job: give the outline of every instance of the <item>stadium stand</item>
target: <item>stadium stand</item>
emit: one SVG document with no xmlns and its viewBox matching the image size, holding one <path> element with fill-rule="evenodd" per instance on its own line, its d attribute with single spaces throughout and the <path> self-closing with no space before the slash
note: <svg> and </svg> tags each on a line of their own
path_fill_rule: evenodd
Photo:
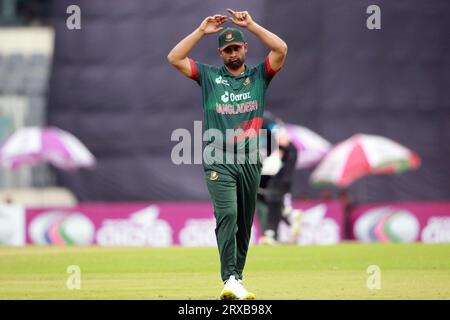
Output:
<svg viewBox="0 0 450 320">
<path fill-rule="evenodd" d="M 25 126 L 46 126 L 46 109 L 49 77 L 51 68 L 51 62 L 53 47 L 53 31 L 49 28 L 6 28 L 0 30 L 0 41 L 2 45 L 0 49 L 0 142 L 4 141 L 13 131 Z M 22 168 L 13 172 L 6 169 L 0 169 L 0 188 L 35 187 L 44 187 L 52 184 L 51 172 L 47 166 L 43 165 L 32 168 Z"/>
</svg>

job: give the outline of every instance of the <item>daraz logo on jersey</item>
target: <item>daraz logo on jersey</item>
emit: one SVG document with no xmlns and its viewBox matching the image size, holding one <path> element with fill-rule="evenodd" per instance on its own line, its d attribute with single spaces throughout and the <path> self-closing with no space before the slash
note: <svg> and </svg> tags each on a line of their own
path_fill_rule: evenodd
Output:
<svg viewBox="0 0 450 320">
<path fill-rule="evenodd" d="M 220 76 L 216 78 L 215 81 L 217 84 L 221 84 L 229 86 L 229 84 L 227 80 L 222 79 L 222 76 Z"/>
<path fill-rule="evenodd" d="M 237 94 L 231 93 L 231 94 L 227 91 L 225 91 L 225 92 L 221 97 L 222 102 L 227 103 L 231 100 L 233 102 L 237 102 L 243 100 L 252 98 L 251 97 L 250 92 L 240 93 L 242 94 Z"/>
<path fill-rule="evenodd" d="M 222 102 L 227 103 L 229 100 L 229 93 L 230 92 L 226 91 L 225 92 L 221 97 Z"/>
</svg>

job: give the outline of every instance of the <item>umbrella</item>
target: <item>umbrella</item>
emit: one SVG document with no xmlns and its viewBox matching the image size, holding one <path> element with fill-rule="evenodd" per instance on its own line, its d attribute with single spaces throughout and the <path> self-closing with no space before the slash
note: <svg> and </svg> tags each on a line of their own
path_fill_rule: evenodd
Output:
<svg viewBox="0 0 450 320">
<path fill-rule="evenodd" d="M 296 167 L 300 169 L 309 167 L 314 165 L 319 162 L 332 147 L 331 143 L 326 140 L 320 136 L 316 133 L 305 127 L 297 125 L 290 124 L 286 124 L 285 127 L 292 143 L 294 144 L 298 151 L 297 165 Z"/>
<path fill-rule="evenodd" d="M 347 187 L 356 180 L 368 174 L 389 174 L 398 173 L 413 169 L 417 169 L 420 165 L 420 159 L 417 154 L 393 140 L 381 136 L 361 134 L 356 134 L 350 138 L 334 146 L 318 165 L 311 175 L 310 180 L 314 185 L 334 185 L 340 187 Z"/>
<path fill-rule="evenodd" d="M 55 127 L 39 128 L 41 127 L 24 127 L 13 133 L 0 148 L 0 164 L 11 169 L 15 169 L 23 165 L 32 165 L 44 162 L 48 162 L 62 169 L 71 169 L 81 167 L 91 167 L 95 165 L 95 159 L 91 152 L 73 135 L 65 131 Z"/>
</svg>

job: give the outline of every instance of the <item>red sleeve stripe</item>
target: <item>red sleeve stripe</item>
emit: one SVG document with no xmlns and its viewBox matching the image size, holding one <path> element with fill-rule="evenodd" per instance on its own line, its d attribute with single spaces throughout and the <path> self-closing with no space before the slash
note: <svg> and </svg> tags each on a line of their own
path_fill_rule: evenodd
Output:
<svg viewBox="0 0 450 320">
<path fill-rule="evenodd" d="M 265 64 L 267 72 L 269 77 L 273 77 L 277 72 L 278 71 L 273 70 L 270 65 L 269 56 L 267 56 L 265 60 Z"/>
<path fill-rule="evenodd" d="M 193 59 L 189 58 L 189 60 L 191 68 L 191 74 L 190 78 L 198 82 L 199 81 L 199 77 L 197 65 L 195 61 Z"/>
</svg>

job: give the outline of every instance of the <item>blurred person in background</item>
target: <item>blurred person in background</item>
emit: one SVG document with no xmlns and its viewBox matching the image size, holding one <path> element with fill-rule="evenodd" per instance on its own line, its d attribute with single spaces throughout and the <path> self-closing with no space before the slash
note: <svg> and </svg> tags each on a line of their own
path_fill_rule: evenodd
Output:
<svg viewBox="0 0 450 320">
<path fill-rule="evenodd" d="M 344 217 L 344 240 L 350 240 L 351 238 L 351 226 L 350 219 L 351 213 L 356 205 L 357 205 L 356 201 L 352 198 L 348 189 L 349 188 L 344 188 L 340 190 L 339 189 L 337 197 L 339 202 L 340 202 L 343 209 Z"/>
<path fill-rule="evenodd" d="M 281 221 L 285 221 L 291 227 L 291 240 L 293 243 L 299 234 L 302 214 L 301 210 L 292 208 L 291 192 L 298 154 L 298 150 L 290 140 L 290 138 L 284 127 L 283 121 L 272 114 L 266 111 L 264 117 L 262 128 L 267 130 L 267 139 L 261 138 L 261 153 L 264 158 L 261 176 L 260 187 L 257 198 L 257 211 L 262 235 L 259 241 L 262 244 L 273 244 L 277 243 L 278 235 L 278 227 Z M 273 148 L 273 143 L 278 143 L 278 148 Z"/>
</svg>

